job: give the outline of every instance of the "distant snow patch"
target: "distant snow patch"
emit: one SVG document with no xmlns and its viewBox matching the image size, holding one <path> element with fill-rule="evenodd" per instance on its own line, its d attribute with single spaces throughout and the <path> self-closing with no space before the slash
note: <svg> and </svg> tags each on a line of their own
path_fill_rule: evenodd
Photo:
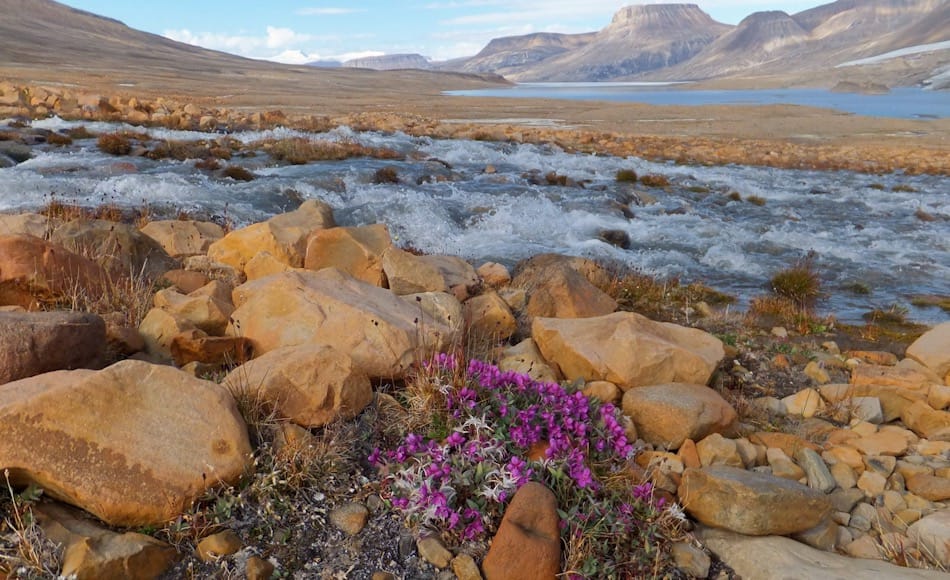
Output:
<svg viewBox="0 0 950 580">
<path fill-rule="evenodd" d="M 923 53 L 950 49 L 950 40 L 940 42 L 913 46 L 900 49 L 874 56 L 845 62 L 838 65 L 834 68 L 839 68 L 851 66 L 858 66 L 878 63 L 887 60 L 900 57 Z"/>
</svg>

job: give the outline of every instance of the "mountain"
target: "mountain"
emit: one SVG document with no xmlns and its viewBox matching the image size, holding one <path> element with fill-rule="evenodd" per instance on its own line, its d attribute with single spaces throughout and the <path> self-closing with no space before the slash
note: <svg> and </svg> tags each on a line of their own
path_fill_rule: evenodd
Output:
<svg viewBox="0 0 950 580">
<path fill-rule="evenodd" d="M 832 3 L 791 15 L 781 12 L 758 12 L 747 17 L 734 29 L 707 46 L 692 59 L 654 75 L 655 79 L 695 80 L 738 76 L 797 75 L 801 78 L 821 73 L 829 77 L 828 81 L 861 75 L 858 69 L 846 71 L 834 68 L 841 63 L 886 53 L 897 49 L 950 39 L 950 2 L 942 0 L 839 0 Z M 926 74 L 922 67 L 919 74 Z"/>
<path fill-rule="evenodd" d="M 425 70 L 433 68 L 430 62 L 426 57 L 419 54 L 388 54 L 377 56 L 365 57 L 349 60 L 342 63 L 342 66 L 346 68 L 356 68 L 380 70 L 416 69 Z"/>
<path fill-rule="evenodd" d="M 690 58 L 732 27 L 714 20 L 694 4 L 658 4 L 629 6 L 618 11 L 608 26 L 596 34 L 587 42 L 576 48 L 543 60 L 509 77 L 515 80 L 548 81 L 604 81 L 670 66 Z"/>
<path fill-rule="evenodd" d="M 610 81 L 748 79 L 750 84 L 759 83 L 833 86 L 837 82 L 916 84 L 941 75 L 950 61 L 950 49 L 872 61 L 859 66 L 837 67 L 844 63 L 885 54 L 896 50 L 950 40 L 950 0 L 839 0 L 794 14 L 777 11 L 754 12 L 733 27 L 716 22 L 694 4 L 657 4 L 629 6 L 619 10 L 607 27 L 598 32 L 581 35 L 541 34 L 494 39 L 476 56 L 437 65 L 444 69 L 498 73 L 515 81 Z"/>
<path fill-rule="evenodd" d="M 596 33 L 577 34 L 536 33 L 525 35 L 493 39 L 476 56 L 440 64 L 440 68 L 478 73 L 491 72 L 511 78 L 518 78 L 522 72 L 543 61 L 582 47 L 589 43 L 596 37 Z"/>
</svg>

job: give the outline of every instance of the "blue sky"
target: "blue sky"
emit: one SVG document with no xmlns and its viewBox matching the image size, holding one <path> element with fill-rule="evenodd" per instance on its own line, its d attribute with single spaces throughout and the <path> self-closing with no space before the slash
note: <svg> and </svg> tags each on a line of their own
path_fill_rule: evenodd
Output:
<svg viewBox="0 0 950 580">
<path fill-rule="evenodd" d="M 163 2 L 130 2 L 126 0 L 60 0 L 67 5 L 119 20 L 132 27 L 196 45 L 250 57 L 295 63 L 324 59 L 343 59 L 372 54 L 419 53 L 437 60 L 474 55 L 492 38 L 538 32 L 559 32 L 572 33 L 594 31 L 606 26 L 617 9 L 637 2 L 618 0 L 301 0 L 167 0 Z M 787 0 L 692 0 L 717 20 L 734 24 L 752 12 L 763 10 L 782 10 L 793 13 L 831 1 Z"/>
</svg>

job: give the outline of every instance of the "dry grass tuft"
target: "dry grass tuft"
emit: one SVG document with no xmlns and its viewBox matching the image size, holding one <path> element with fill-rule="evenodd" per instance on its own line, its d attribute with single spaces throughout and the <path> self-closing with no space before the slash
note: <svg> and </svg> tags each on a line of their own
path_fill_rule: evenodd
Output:
<svg viewBox="0 0 950 580">
<path fill-rule="evenodd" d="M 132 142 L 129 136 L 123 133 L 117 133 L 101 134 L 97 140 L 97 145 L 102 152 L 112 155 L 119 156 L 128 155 L 132 150 Z"/>
<path fill-rule="evenodd" d="M 616 182 L 635 183 L 638 179 L 638 175 L 634 170 L 630 169 L 621 169 L 616 172 L 615 177 Z"/>
<path fill-rule="evenodd" d="M 641 177 L 640 180 L 641 184 L 648 187 L 654 187 L 658 188 L 667 187 L 670 185 L 669 179 L 665 176 L 656 174 L 649 174 Z"/>
<path fill-rule="evenodd" d="M 65 146 L 73 144 L 73 138 L 68 135 L 63 134 L 54 132 L 49 134 L 46 138 L 47 143 L 51 145 L 58 146 Z"/>
<path fill-rule="evenodd" d="M 0 576 L 14 578 L 56 578 L 61 568 L 61 559 L 59 546 L 48 539 L 37 523 L 32 511 L 32 505 L 42 496 L 42 490 L 32 485 L 20 493 L 15 492 L 10 481 L 10 470 L 4 470 L 5 497 L 0 502 Z"/>
<path fill-rule="evenodd" d="M 372 183 L 377 184 L 398 184 L 400 180 L 397 169 L 391 166 L 387 166 L 376 170 L 373 175 L 372 179 Z"/>
<path fill-rule="evenodd" d="M 302 137 L 260 142 L 251 145 L 257 148 L 262 148 L 270 154 L 275 160 L 296 165 L 300 165 L 315 161 L 337 161 L 357 157 L 372 157 L 382 159 L 397 159 L 401 157 L 398 153 L 390 149 L 368 147 L 352 142 L 313 141 Z"/>
<path fill-rule="evenodd" d="M 238 181 L 248 182 L 253 181 L 257 176 L 249 170 L 241 166 L 235 165 L 230 165 L 222 171 L 222 176 Z"/>
<path fill-rule="evenodd" d="M 84 125 L 83 125 L 77 127 L 69 129 L 66 133 L 70 137 L 75 140 L 79 140 L 88 139 L 95 137 L 96 135 L 88 130 Z"/>
<path fill-rule="evenodd" d="M 791 300 L 803 308 L 811 308 L 821 295 L 821 281 L 813 263 L 814 255 L 808 255 L 791 266 L 776 273 L 770 280 L 770 288 L 775 295 Z"/>
</svg>

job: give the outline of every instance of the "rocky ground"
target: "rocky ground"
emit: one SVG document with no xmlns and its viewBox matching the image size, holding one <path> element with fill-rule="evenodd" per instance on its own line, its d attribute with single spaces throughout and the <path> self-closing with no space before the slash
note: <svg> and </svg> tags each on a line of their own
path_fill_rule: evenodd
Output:
<svg viewBox="0 0 950 580">
<path fill-rule="evenodd" d="M 307 82 L 280 84 L 281 90 L 249 84 L 244 92 L 226 97 L 214 96 L 232 92 L 224 86 L 190 83 L 187 87 L 175 85 L 184 81 L 164 78 L 165 91 L 140 85 L 133 94 L 119 92 L 114 85 L 75 77 L 64 71 L 63 83 L 51 84 L 0 82 L 0 117 L 58 115 L 65 118 L 126 119 L 133 123 L 222 132 L 245 128 L 264 128 L 279 125 L 318 130 L 337 125 L 432 136 L 559 144 L 566 149 L 686 163 L 732 163 L 796 168 L 847 169 L 864 172 L 904 171 L 908 173 L 950 174 L 950 120 L 910 120 L 864 117 L 799 106 L 732 107 L 728 106 L 683 107 L 556 100 L 465 98 L 442 96 L 441 89 L 466 88 L 465 84 L 440 86 L 431 79 L 400 81 L 399 91 L 322 85 L 307 93 Z M 321 95 L 315 103 L 312 94 Z"/>
<path fill-rule="evenodd" d="M 402 464 L 367 460 L 376 448 L 395 450 L 412 430 L 446 439 L 448 425 L 433 425 L 434 397 L 460 394 L 466 377 L 426 391 L 433 379 L 421 362 L 440 351 L 489 361 L 523 381 L 558 381 L 566 394 L 614 405 L 633 453 L 611 475 L 623 494 L 649 489 L 641 523 L 658 534 L 616 557 L 640 562 L 656 577 L 742 578 L 782 577 L 940 577 L 950 565 L 950 411 L 950 322 L 928 330 L 883 316 L 851 329 L 818 312 L 807 266 L 799 268 L 805 290 L 777 288 L 739 316 L 718 306 L 728 299 L 699 284 L 679 285 L 578 258 L 538 255 L 510 271 L 497 264 L 470 264 L 455 256 L 422 255 L 394 245 L 384 224 L 337 228 L 331 206 L 310 199 L 294 211 L 238 230 L 184 216 L 170 220 L 93 208 L 46 207 L 44 213 L 0 216 L 0 464 L 3 471 L 0 577 L 76 577 L 524 578 L 527 570 L 567 571 L 590 546 L 560 534 L 563 490 L 548 481 L 521 486 L 504 514 L 487 520 L 488 535 L 467 540 L 447 530 L 422 526 L 394 503 L 393 479 Z M 137 110 L 139 122 L 204 127 L 275 124 L 286 116 L 108 99 L 82 104 L 77 97 L 73 114 L 122 117 Z M 63 94 L 3 89 L 19 112 L 63 111 Z M 375 115 L 349 118 L 382 130 L 407 129 L 440 134 L 445 125 L 403 116 Z M 919 170 L 946 172 L 939 156 L 920 158 Z M 610 153 L 614 140 L 585 144 Z M 554 139 L 560 134 L 537 131 L 530 139 Z"/>
</svg>

